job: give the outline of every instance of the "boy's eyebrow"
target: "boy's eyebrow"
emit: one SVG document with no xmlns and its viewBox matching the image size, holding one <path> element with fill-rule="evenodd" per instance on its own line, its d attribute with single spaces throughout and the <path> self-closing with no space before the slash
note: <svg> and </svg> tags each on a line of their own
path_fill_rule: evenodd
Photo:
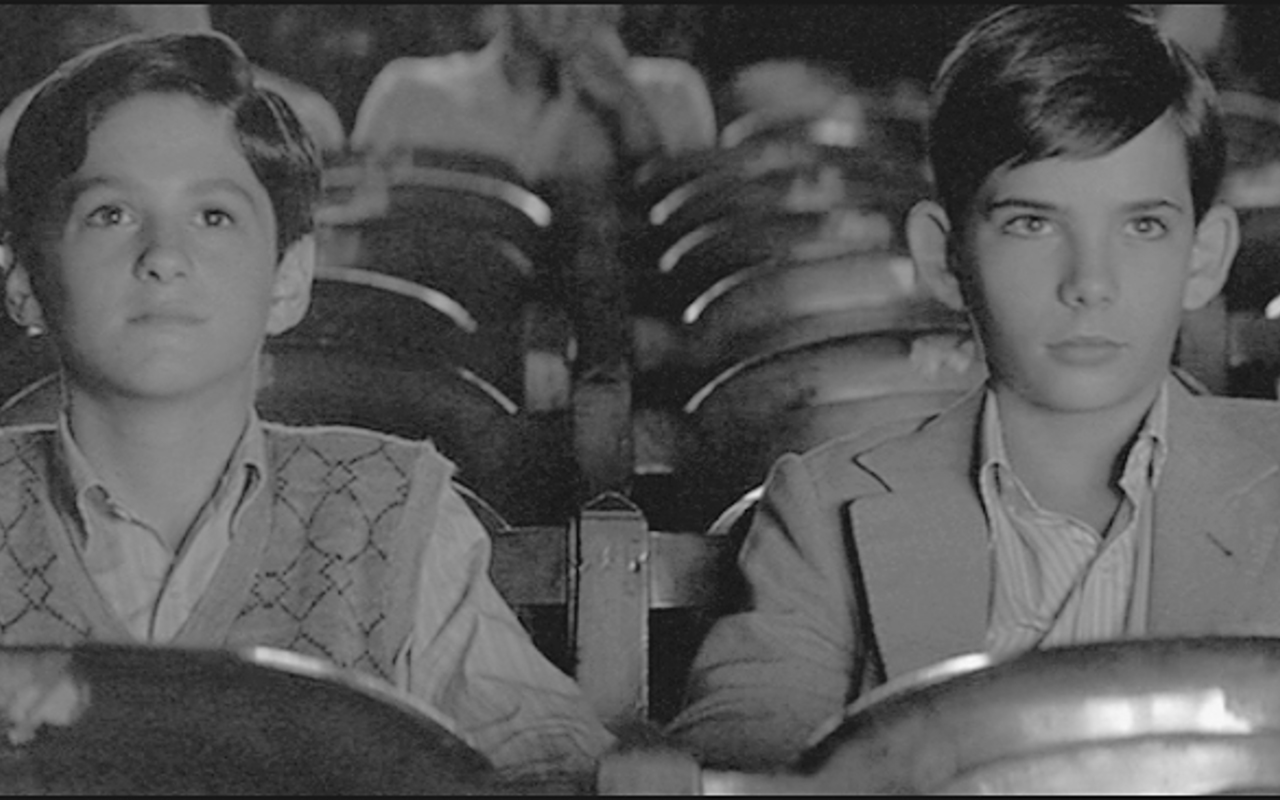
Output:
<svg viewBox="0 0 1280 800">
<path fill-rule="evenodd" d="M 1011 197 L 995 198 L 988 201 L 982 206 L 983 215 L 990 215 L 996 211 L 1008 208 L 1030 209 L 1044 211 L 1054 211 L 1057 207 L 1054 203 L 1018 197 Z"/>
<path fill-rule="evenodd" d="M 87 177 L 72 176 L 63 182 L 60 193 L 64 199 L 74 199 L 92 188 L 108 185 L 112 183 L 111 179 L 101 176 Z"/>
<path fill-rule="evenodd" d="M 1145 200 L 1135 201 L 1124 206 L 1123 210 L 1130 213 L 1142 211 L 1152 211 L 1167 208 L 1180 212 L 1184 210 L 1183 205 L 1173 200 L 1166 198 L 1153 198 Z"/>
<path fill-rule="evenodd" d="M 238 182 L 229 178 L 209 178 L 198 180 L 190 186 L 192 193 L 197 194 L 219 191 L 228 191 L 241 197 L 257 210 L 258 202 L 252 192 L 248 191 Z M 66 182 L 64 197 L 73 200 L 92 188 L 122 184 L 127 184 L 129 180 L 108 176 L 90 176 L 86 177 L 73 177 Z"/>
<path fill-rule="evenodd" d="M 1029 209 L 1048 212 L 1056 210 L 1058 206 L 1050 202 L 1013 196 L 991 200 L 983 206 L 982 211 L 984 215 L 989 215 L 999 210 L 1007 208 Z M 1132 213 L 1146 211 L 1153 211 L 1166 208 L 1179 212 L 1185 211 L 1183 205 L 1174 200 L 1163 197 L 1157 197 L 1129 202 L 1120 209 L 1126 213 Z"/>
<path fill-rule="evenodd" d="M 257 198 L 237 181 L 229 178 L 211 178 L 198 181 L 192 186 L 196 193 L 202 193 L 216 191 L 229 191 L 240 196 L 256 209 L 258 205 Z"/>
</svg>

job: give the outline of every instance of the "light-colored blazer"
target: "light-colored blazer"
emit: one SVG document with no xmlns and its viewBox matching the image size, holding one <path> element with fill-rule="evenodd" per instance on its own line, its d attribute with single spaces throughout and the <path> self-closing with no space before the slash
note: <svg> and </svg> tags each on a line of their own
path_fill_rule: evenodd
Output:
<svg viewBox="0 0 1280 800">
<path fill-rule="evenodd" d="M 982 394 L 979 390 L 928 422 L 904 422 L 830 442 L 805 454 L 785 456 L 774 466 L 739 560 L 751 591 L 750 610 L 718 621 L 692 666 L 687 709 L 672 723 L 671 732 L 708 764 L 752 770 L 786 763 L 805 747 L 815 729 L 870 686 L 950 657 L 983 650 L 992 585 L 986 521 L 974 478 Z M 1155 497 L 1149 636 L 1225 633 L 1280 634 L 1280 402 L 1194 396 L 1170 380 L 1169 453 Z"/>
</svg>

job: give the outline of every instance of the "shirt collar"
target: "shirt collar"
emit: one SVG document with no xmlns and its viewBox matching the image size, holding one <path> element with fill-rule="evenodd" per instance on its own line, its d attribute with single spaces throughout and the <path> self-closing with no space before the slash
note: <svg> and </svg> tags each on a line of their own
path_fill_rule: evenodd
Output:
<svg viewBox="0 0 1280 800">
<path fill-rule="evenodd" d="M 979 441 L 981 450 L 979 454 L 980 474 L 985 481 L 988 476 L 998 479 L 1000 471 L 1011 471 L 1000 422 L 997 397 L 989 382 L 984 394 Z M 1167 456 L 1169 390 L 1167 377 L 1161 384 L 1156 397 L 1133 443 L 1149 442 L 1151 457 L 1149 479 L 1152 487 L 1157 484 Z M 1130 447 L 1126 452 L 1126 469 L 1124 474 L 1128 473 L 1128 459 L 1134 452 L 1145 448 Z"/>
<path fill-rule="evenodd" d="M 66 508 L 73 509 L 83 520 L 85 507 L 91 504 L 132 519 L 131 513 L 112 498 L 106 486 L 92 466 L 77 443 L 71 431 L 65 408 L 58 417 L 55 449 L 59 483 L 63 488 L 60 493 Z M 248 419 L 225 470 L 219 478 L 211 498 L 222 498 L 232 485 L 231 481 L 238 476 L 237 508 L 241 507 L 259 492 L 266 473 L 266 441 L 262 423 L 255 409 L 251 407 Z M 78 528 L 83 544 L 89 534 L 90 526 L 81 524 Z"/>
</svg>

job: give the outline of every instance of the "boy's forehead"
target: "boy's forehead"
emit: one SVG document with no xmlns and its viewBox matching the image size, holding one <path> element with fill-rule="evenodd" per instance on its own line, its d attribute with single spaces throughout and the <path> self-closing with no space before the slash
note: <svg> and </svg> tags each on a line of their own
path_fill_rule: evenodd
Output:
<svg viewBox="0 0 1280 800">
<path fill-rule="evenodd" d="M 198 134 L 199 143 L 207 148 L 210 143 L 240 152 L 230 109 L 182 92 L 149 91 L 123 97 L 100 110 L 93 118 L 86 140 L 86 157 L 92 155 L 95 149 L 128 150 L 145 150 L 156 144 L 182 145 L 182 138 L 190 139 L 192 134 Z"/>
<path fill-rule="evenodd" d="M 182 93 L 146 93 L 126 98 L 105 109 L 87 135 L 84 160 L 67 181 L 72 191 L 107 182 L 158 179 L 184 181 L 198 188 L 216 188 L 220 185 L 235 185 L 249 194 L 266 194 L 243 149 L 230 110 Z"/>
<path fill-rule="evenodd" d="M 1177 125 L 1167 118 L 1162 118 L 1135 136 L 1105 151 L 1079 155 L 1063 154 L 1027 161 L 1011 160 L 993 170 L 981 187 L 971 208 L 980 214 L 993 204 L 1012 199 L 1032 199 L 1050 202 L 1092 195 L 1099 199 L 1131 197 L 1135 199 L 1158 195 L 1191 198 L 1191 175 L 1186 140 Z"/>
</svg>

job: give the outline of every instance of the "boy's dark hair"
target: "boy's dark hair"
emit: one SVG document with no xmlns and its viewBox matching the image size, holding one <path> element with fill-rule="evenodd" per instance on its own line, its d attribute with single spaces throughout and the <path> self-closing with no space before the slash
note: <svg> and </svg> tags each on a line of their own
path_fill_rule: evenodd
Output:
<svg viewBox="0 0 1280 800">
<path fill-rule="evenodd" d="M 65 63 L 39 87 L 15 127 L 6 161 L 8 188 L 7 228 L 18 254 L 29 262 L 38 259 L 37 236 L 65 179 L 75 173 L 86 158 L 89 136 L 110 110 L 123 101 L 145 93 L 173 93 L 193 97 L 232 112 L 234 130 L 246 160 L 270 197 L 276 220 L 279 255 L 313 228 L 313 215 L 320 188 L 320 168 L 316 148 L 283 97 L 254 85 L 251 65 L 235 42 L 218 33 L 126 37 L 87 51 Z"/>
<path fill-rule="evenodd" d="M 972 201 L 990 175 L 1000 167 L 1014 167 L 1054 157 L 1089 158 L 1111 153 L 1169 112 L 1185 139 L 1193 203 L 1196 220 L 1212 205 L 1224 170 L 1225 146 L 1214 88 L 1203 71 L 1182 48 L 1160 33 L 1149 14 L 1130 6 L 1032 6 L 1009 6 L 983 19 L 962 38 L 942 65 L 934 85 L 929 130 L 929 155 L 940 200 L 956 225 L 969 212 Z"/>
</svg>

